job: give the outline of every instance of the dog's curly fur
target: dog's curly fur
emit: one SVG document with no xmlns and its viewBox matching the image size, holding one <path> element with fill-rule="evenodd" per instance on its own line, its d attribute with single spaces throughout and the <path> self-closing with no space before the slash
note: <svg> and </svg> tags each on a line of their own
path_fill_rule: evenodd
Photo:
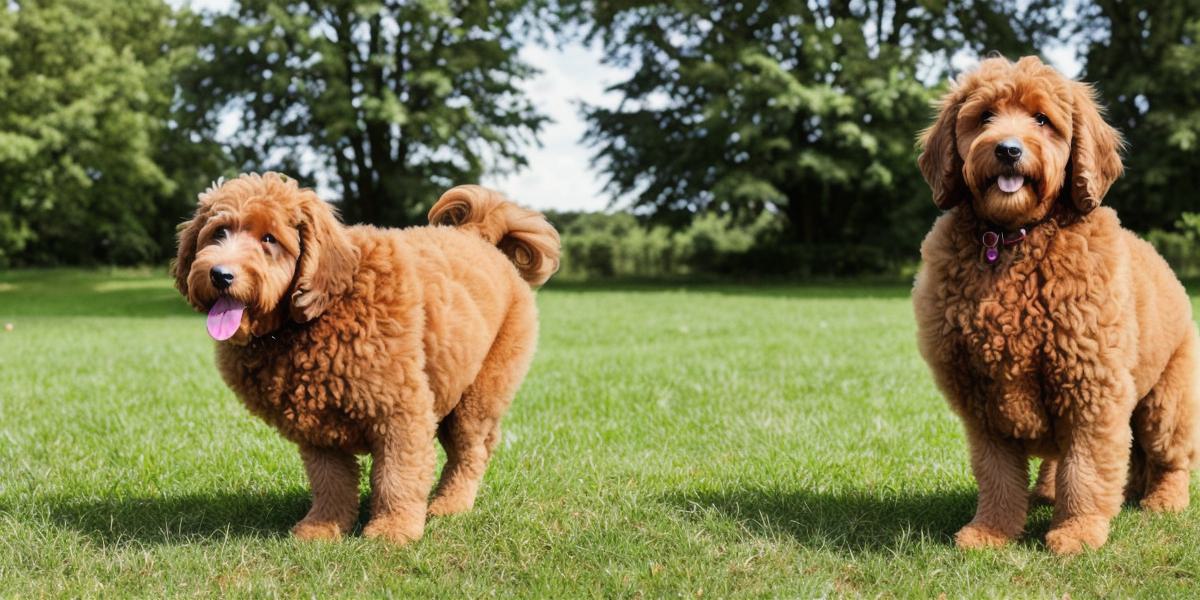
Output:
<svg viewBox="0 0 1200 600">
<path fill-rule="evenodd" d="M 913 293 L 920 349 L 949 404 L 963 420 L 980 497 L 975 518 L 957 533 L 956 543 L 965 548 L 1002 545 L 1024 531 L 1029 493 L 1028 458 L 1044 457 L 1034 495 L 1056 505 L 1047 544 L 1056 554 L 1103 546 L 1124 497 L 1140 497 L 1142 508 L 1175 512 L 1188 506 L 1189 471 L 1197 454 L 1197 335 L 1187 294 L 1164 260 L 1149 245 L 1121 227 L 1114 211 L 1098 205 L 1121 170 L 1121 136 L 1103 120 L 1089 85 L 1068 80 L 1032 56 L 1013 63 L 1001 58 L 985 59 L 976 70 L 960 77 L 942 101 L 936 122 L 922 134 L 919 165 L 943 213 L 921 245 L 923 263 Z M 1022 226 L 1029 231 L 1024 241 L 1003 247 L 994 265 L 984 259 L 981 238 L 985 231 L 1007 232 L 1011 240 Z M 998 143 L 1016 139 L 1025 150 L 1015 165 L 996 155 Z M 1024 186 L 1008 194 L 996 184 L 1001 175 L 1024 177 Z"/>
<path fill-rule="evenodd" d="M 314 495 L 311 511 L 293 530 L 301 538 L 336 538 L 356 524 L 359 505 L 359 469 L 355 454 L 371 454 L 372 515 L 363 533 L 402 543 L 420 538 L 427 517 L 471 509 L 486 465 L 500 437 L 499 424 L 530 365 L 536 344 L 537 318 L 532 286 L 542 285 L 558 267 L 559 236 L 541 214 L 520 207 L 479 186 L 461 186 L 448 191 L 429 212 L 433 226 L 400 230 L 341 225 L 330 205 L 283 175 L 241 176 L 202 193 L 195 216 L 180 226 L 178 258 L 173 268 L 178 289 L 199 311 L 207 311 L 223 293 L 247 305 L 240 327 L 232 339 L 217 344 L 217 364 L 224 379 L 250 410 L 298 445 Z M 444 446 L 448 458 L 432 501 L 428 501 L 435 465 L 434 435 Z M 234 272 L 233 286 L 220 293 L 210 281 L 210 269 L 218 264 Z"/>
</svg>

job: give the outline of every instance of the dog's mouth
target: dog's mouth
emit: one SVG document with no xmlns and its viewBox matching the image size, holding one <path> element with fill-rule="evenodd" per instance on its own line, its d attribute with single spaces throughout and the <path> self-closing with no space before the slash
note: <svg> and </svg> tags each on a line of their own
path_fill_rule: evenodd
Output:
<svg viewBox="0 0 1200 600">
<path fill-rule="evenodd" d="M 997 175 L 991 182 L 1003 193 L 1008 194 L 1014 194 L 1020 191 L 1028 184 L 1031 188 L 1036 183 L 1034 180 L 1020 173 L 1014 172 Z"/>
<path fill-rule="evenodd" d="M 209 310 L 207 318 L 207 331 L 212 338 L 218 341 L 224 341 L 229 339 L 237 333 L 241 325 L 246 307 L 246 304 L 227 295 L 221 295 Z"/>
<path fill-rule="evenodd" d="M 996 185 L 1003 193 L 1014 193 L 1018 191 L 1024 186 L 1025 182 L 1024 176 L 1018 174 L 1014 175 L 1002 175 L 997 178 Z"/>
</svg>

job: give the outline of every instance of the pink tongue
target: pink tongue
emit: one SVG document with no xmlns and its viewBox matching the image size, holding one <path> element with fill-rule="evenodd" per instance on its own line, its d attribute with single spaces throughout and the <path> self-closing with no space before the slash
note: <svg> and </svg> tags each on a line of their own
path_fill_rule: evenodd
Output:
<svg viewBox="0 0 1200 600">
<path fill-rule="evenodd" d="M 1023 185 L 1024 181 L 1024 177 L 1020 175 L 1015 175 L 1013 176 L 1000 176 L 998 179 L 998 186 L 1004 193 L 1012 193 L 1018 191 Z"/>
<path fill-rule="evenodd" d="M 240 326 L 245 305 L 226 296 L 221 296 L 210 310 L 207 317 L 207 328 L 211 337 L 219 341 L 227 340 L 237 332 Z"/>
</svg>

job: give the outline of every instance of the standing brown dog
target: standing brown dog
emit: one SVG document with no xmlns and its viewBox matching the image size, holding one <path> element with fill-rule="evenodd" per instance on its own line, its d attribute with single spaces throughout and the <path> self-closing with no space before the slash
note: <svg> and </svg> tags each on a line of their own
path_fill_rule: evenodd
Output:
<svg viewBox="0 0 1200 600">
<path fill-rule="evenodd" d="M 181 225 L 175 273 L 177 289 L 199 310 L 208 313 L 208 330 L 217 341 L 217 364 L 224 379 L 250 409 L 299 446 L 314 496 L 312 509 L 293 531 L 300 538 L 334 538 L 353 528 L 359 509 L 359 468 L 355 454 L 371 454 L 372 514 L 363 534 L 402 543 L 421 538 L 427 516 L 470 510 L 488 461 L 500 437 L 499 424 L 528 369 L 536 345 L 537 315 L 531 287 L 543 284 L 558 267 L 559 236 L 541 214 L 520 207 L 479 186 L 460 186 L 444 194 L 429 214 L 432 227 L 391 230 L 367 226 L 343 227 L 328 204 L 290 179 L 269 173 L 239 177 L 202 193 L 194 218 Z M 444 446 L 448 458 L 432 502 L 428 501 L 435 464 L 434 435 Z"/>
<path fill-rule="evenodd" d="M 975 72 L 962 75 L 943 100 L 936 123 L 922 134 L 919 165 L 942 214 L 921 246 L 923 262 L 913 294 L 921 350 L 948 402 L 964 421 L 979 495 L 976 517 L 955 535 L 959 547 L 1000 546 L 1022 533 L 1028 509 L 1028 457 L 1044 457 L 1034 493 L 1056 505 L 1047 545 L 1060 555 L 1103 545 L 1125 495 L 1141 498 L 1141 506 L 1152 511 L 1179 511 L 1189 504 L 1189 471 L 1197 454 L 1197 336 L 1188 296 L 1167 265 L 1148 244 L 1121 228 L 1114 210 L 1097 207 L 1121 169 L 1119 134 L 1102 119 L 1089 86 L 1068 80 L 1032 56 L 1014 63 L 998 57 L 983 61 Z"/>
</svg>

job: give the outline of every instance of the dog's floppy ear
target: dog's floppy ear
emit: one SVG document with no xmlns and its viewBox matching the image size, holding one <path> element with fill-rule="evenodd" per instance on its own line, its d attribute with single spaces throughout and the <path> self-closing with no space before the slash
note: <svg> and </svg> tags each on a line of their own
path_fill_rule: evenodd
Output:
<svg viewBox="0 0 1200 600">
<path fill-rule="evenodd" d="M 299 197 L 299 220 L 296 226 L 300 237 L 300 255 L 290 300 L 290 314 L 292 319 L 298 322 L 308 322 L 323 313 L 332 301 L 350 289 L 354 270 L 359 259 L 358 250 L 351 245 L 332 207 L 308 189 L 295 189 Z"/>
<path fill-rule="evenodd" d="M 199 233 L 211 215 L 211 196 L 222 184 L 224 180 L 218 179 L 204 192 L 199 194 L 197 208 L 192 218 L 179 224 L 177 228 L 177 255 L 170 265 L 177 289 L 184 297 L 188 297 L 188 279 L 190 270 L 196 256 Z"/>
<path fill-rule="evenodd" d="M 1120 154 L 1124 144 L 1120 133 L 1104 120 L 1097 105 L 1093 88 L 1085 83 L 1073 82 L 1071 89 L 1073 100 L 1071 157 L 1069 162 L 1071 179 L 1070 184 L 1071 199 L 1076 209 L 1086 214 L 1099 205 L 1113 182 L 1124 172 Z"/>
<path fill-rule="evenodd" d="M 939 113 L 935 123 L 923 131 L 919 137 L 919 145 L 922 151 L 918 159 L 918 165 L 923 176 L 931 188 L 934 203 L 939 209 L 947 210 L 959 203 L 968 191 L 963 175 L 964 163 L 957 150 L 956 123 L 964 94 L 957 87 L 947 93 L 939 103 Z"/>
</svg>

